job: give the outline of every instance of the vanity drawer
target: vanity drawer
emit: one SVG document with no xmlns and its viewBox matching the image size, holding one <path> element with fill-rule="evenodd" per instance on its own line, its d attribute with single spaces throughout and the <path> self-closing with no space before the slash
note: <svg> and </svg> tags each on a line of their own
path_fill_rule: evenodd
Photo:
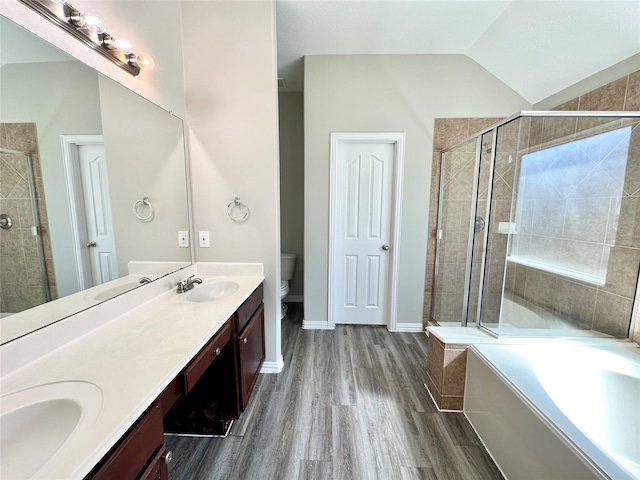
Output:
<svg viewBox="0 0 640 480">
<path fill-rule="evenodd" d="M 261 283 L 245 302 L 241 305 L 236 314 L 236 330 L 237 334 L 240 334 L 255 312 L 263 300 L 263 286 Z"/>
<path fill-rule="evenodd" d="M 134 425 L 124 436 L 116 446 L 105 458 L 94 472 L 87 477 L 94 480 L 103 479 L 130 479 L 137 478 L 157 452 L 164 447 L 164 435 L 161 410 L 157 401 Z"/>
<path fill-rule="evenodd" d="M 193 388 L 211 364 L 221 352 L 227 343 L 232 340 L 232 335 L 233 331 L 231 322 L 227 321 L 224 325 L 194 359 L 183 371 L 184 387 L 184 393 L 188 394 Z"/>
</svg>

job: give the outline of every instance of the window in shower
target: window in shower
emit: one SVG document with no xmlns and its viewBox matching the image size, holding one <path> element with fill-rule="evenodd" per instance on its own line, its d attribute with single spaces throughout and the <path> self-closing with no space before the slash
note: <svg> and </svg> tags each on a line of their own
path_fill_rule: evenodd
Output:
<svg viewBox="0 0 640 480">
<path fill-rule="evenodd" d="M 622 196 L 635 193 L 624 191 L 625 175 L 632 127 L 628 126 L 567 142 L 544 147 L 524 154 L 520 160 L 515 209 L 515 225 L 504 225 L 512 234 L 509 261 L 551 273 L 600 285 L 605 285 L 610 250 L 615 244 Z"/>
</svg>

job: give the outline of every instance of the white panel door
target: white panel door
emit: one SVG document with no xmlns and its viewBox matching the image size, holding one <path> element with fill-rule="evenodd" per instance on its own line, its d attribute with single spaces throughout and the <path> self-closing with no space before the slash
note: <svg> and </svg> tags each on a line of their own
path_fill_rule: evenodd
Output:
<svg viewBox="0 0 640 480">
<path fill-rule="evenodd" d="M 87 230 L 86 242 L 82 239 L 89 254 L 93 286 L 118 278 L 118 273 L 115 246 L 107 172 L 106 159 L 103 145 L 78 145 L 78 153 Z"/>
<path fill-rule="evenodd" d="M 386 325 L 388 321 L 390 249 L 391 233 L 391 210 L 395 145 L 391 143 L 359 143 L 341 142 L 338 147 L 335 163 L 336 173 L 335 177 L 334 202 L 335 227 L 334 232 L 334 264 L 332 270 L 334 290 L 333 295 L 335 324 L 346 324 Z"/>
</svg>

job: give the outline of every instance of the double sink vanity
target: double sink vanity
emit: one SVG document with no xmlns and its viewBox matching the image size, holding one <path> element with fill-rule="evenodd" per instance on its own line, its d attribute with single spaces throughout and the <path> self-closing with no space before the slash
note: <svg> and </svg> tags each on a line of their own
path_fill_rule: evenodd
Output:
<svg viewBox="0 0 640 480">
<path fill-rule="evenodd" d="M 167 478 L 166 462 L 171 458 L 164 445 L 164 432 L 191 434 L 225 434 L 232 420 L 240 415 L 247 405 L 265 357 L 264 337 L 263 272 L 261 264 L 229 264 L 197 263 L 97 306 L 1 346 L 0 409 L 0 472 L 3 478 L 135 478 L 156 479 Z M 176 285 L 192 275 L 203 280 L 187 292 L 177 294 Z"/>
</svg>

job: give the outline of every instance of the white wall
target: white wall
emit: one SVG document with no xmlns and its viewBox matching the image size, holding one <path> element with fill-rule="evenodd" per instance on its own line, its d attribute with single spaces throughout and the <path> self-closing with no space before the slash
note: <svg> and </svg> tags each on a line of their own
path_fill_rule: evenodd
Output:
<svg viewBox="0 0 640 480">
<path fill-rule="evenodd" d="M 0 13 L 65 51 L 76 58 L 168 110 L 183 118 L 185 113 L 184 80 L 182 68 L 183 56 L 181 37 L 180 2 L 176 0 L 148 1 L 114 1 L 74 0 L 71 4 L 80 10 L 94 8 L 101 14 L 105 21 L 109 33 L 129 39 L 134 46 L 136 53 L 145 52 L 151 54 L 155 61 L 155 69 L 150 72 L 143 72 L 135 77 L 124 71 L 58 27 L 16 0 L 0 0 Z"/>
<path fill-rule="evenodd" d="M 280 235 L 277 101 L 274 3 L 270 1 L 221 1 L 209 2 L 185 1 L 182 8 L 183 42 L 185 53 L 185 78 L 192 178 L 192 194 L 195 231 L 210 230 L 211 248 L 196 248 L 196 260 L 204 261 L 262 262 L 265 269 L 264 295 L 266 332 L 266 367 L 273 370 L 281 369 L 279 301 L 280 264 L 279 259 Z M 234 223 L 226 214 L 227 205 L 237 196 L 251 208 L 251 215 L 245 223 Z"/>
<path fill-rule="evenodd" d="M 62 134 L 102 134 L 102 127 L 97 73 L 78 62 L 57 62 L 53 63 L 19 64 L 6 65 L 0 69 L 1 75 L 0 101 L 1 109 L 0 122 L 36 123 L 40 157 L 47 209 L 47 219 L 51 235 L 57 291 L 59 296 L 64 296 L 78 291 L 78 285 L 73 244 L 69 240 L 72 236 L 71 221 L 60 139 Z"/>
<path fill-rule="evenodd" d="M 421 330 L 423 302 L 434 119 L 450 117 L 495 117 L 506 116 L 531 107 L 529 103 L 473 61 L 462 55 L 349 55 L 343 56 L 306 56 L 305 61 L 304 132 L 305 140 L 305 269 L 304 278 L 305 322 L 327 323 L 328 244 L 329 218 L 329 149 L 331 132 L 406 132 L 400 246 L 398 306 L 398 324 L 417 330 Z"/>
<path fill-rule="evenodd" d="M 299 92 L 279 94 L 279 124 L 280 174 L 281 252 L 295 253 L 297 257 L 294 276 L 290 284 L 289 296 L 303 297 L 304 251 L 304 137 L 303 114 L 303 94 Z"/>
</svg>

